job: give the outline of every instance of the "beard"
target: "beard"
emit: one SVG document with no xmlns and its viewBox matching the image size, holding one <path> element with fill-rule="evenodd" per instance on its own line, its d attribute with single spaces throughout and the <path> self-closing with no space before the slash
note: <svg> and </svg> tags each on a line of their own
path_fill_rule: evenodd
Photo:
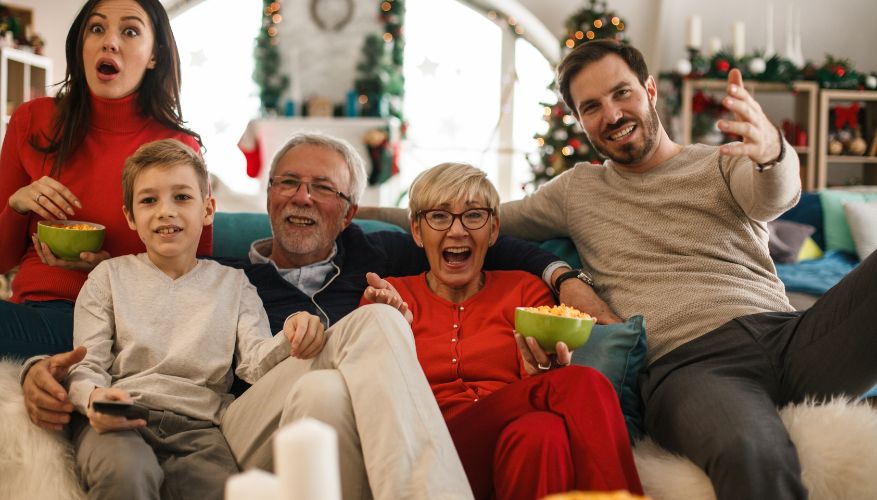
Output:
<svg viewBox="0 0 877 500">
<path fill-rule="evenodd" d="M 657 141 L 659 120 L 655 107 L 649 105 L 649 111 L 643 123 L 636 126 L 643 129 L 643 139 L 641 145 L 634 141 L 615 148 L 611 143 L 600 138 L 591 141 L 595 151 L 621 165 L 631 165 L 641 163 L 653 150 Z M 624 128 L 636 120 L 625 119 L 612 126 L 608 132 L 613 132 Z"/>
<path fill-rule="evenodd" d="M 343 218 L 336 221 L 325 221 L 318 212 L 310 213 L 285 213 L 280 217 L 272 221 L 273 237 L 285 255 L 290 257 L 311 255 L 317 253 L 330 252 L 333 244 L 343 228 Z M 314 224 L 310 226 L 297 226 L 289 224 L 286 219 L 291 216 L 304 217 L 314 220 Z"/>
</svg>

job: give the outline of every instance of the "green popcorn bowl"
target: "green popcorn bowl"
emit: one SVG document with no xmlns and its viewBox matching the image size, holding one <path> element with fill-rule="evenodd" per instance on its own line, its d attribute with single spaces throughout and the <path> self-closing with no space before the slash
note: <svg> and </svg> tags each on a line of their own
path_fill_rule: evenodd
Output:
<svg viewBox="0 0 877 500">
<path fill-rule="evenodd" d="M 55 256 L 68 261 L 78 261 L 81 252 L 96 252 L 100 250 L 103 244 L 106 230 L 105 226 L 91 222 L 75 221 L 46 220 L 38 222 L 37 234 L 40 241 L 45 242 Z M 85 225 L 91 228 L 70 228 L 78 225 Z"/>
<path fill-rule="evenodd" d="M 595 319 L 573 318 L 530 311 L 523 307 L 518 307 L 515 311 L 515 330 L 525 337 L 534 337 L 542 349 L 549 353 L 554 353 L 556 342 L 563 341 L 571 351 L 583 345 L 588 341 Z"/>
</svg>

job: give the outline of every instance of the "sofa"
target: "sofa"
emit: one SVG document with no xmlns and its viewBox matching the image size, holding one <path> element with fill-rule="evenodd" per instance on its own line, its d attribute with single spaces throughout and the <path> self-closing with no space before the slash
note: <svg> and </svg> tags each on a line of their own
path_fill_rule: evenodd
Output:
<svg viewBox="0 0 877 500">
<path fill-rule="evenodd" d="M 877 441 L 877 411 L 864 402 L 837 400 L 828 402 L 808 402 L 783 409 L 781 414 L 792 439 L 800 451 L 804 479 L 813 499 L 842 498 L 867 498 L 877 491 L 877 447 L 868 445 Z M 604 373 L 616 389 L 634 445 L 634 455 L 646 494 L 655 500 L 674 499 L 708 500 L 716 497 L 705 474 L 688 460 L 664 451 L 638 430 L 639 400 L 635 381 L 645 357 L 645 333 L 643 317 L 634 317 L 621 325 L 596 325 L 588 343 L 575 352 L 575 363 L 593 366 Z M 30 423 L 26 414 L 18 381 L 19 362 L 4 360 L 0 362 L 0 476 L 0 499 L 52 498 L 57 499 L 80 499 L 85 497 L 79 484 L 69 442 L 60 434 L 46 432 Z M 218 213 L 214 225 L 214 255 L 227 257 L 246 256 L 251 241 L 270 235 L 270 225 L 265 214 L 235 213 Z M 538 243 L 543 248 L 553 252 L 574 266 L 580 265 L 574 246 L 567 238 Z M 397 227 L 374 221 L 355 221 L 367 231 L 386 230 L 402 231 Z"/>
<path fill-rule="evenodd" d="M 855 267 L 868 250 L 868 241 L 877 231 L 877 190 L 863 189 L 829 189 L 818 192 L 805 192 L 796 206 L 784 214 L 775 222 L 769 223 L 771 256 L 774 258 L 778 275 L 785 285 L 791 303 L 798 309 L 806 309 L 819 297 L 838 282 Z M 862 207 L 875 215 L 870 218 L 866 213 L 849 213 L 853 207 Z"/>
</svg>

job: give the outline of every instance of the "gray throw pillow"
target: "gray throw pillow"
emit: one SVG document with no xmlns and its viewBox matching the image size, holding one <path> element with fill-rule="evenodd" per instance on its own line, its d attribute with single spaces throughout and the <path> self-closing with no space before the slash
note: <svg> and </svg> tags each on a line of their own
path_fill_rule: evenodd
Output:
<svg viewBox="0 0 877 500">
<path fill-rule="evenodd" d="M 843 206 L 859 258 L 863 260 L 877 249 L 877 201 L 869 202 L 848 202 Z"/>
<path fill-rule="evenodd" d="M 769 237 L 769 252 L 772 259 L 778 263 L 797 263 L 800 251 L 806 239 L 812 235 L 815 231 L 815 227 L 810 225 L 784 220 L 775 220 L 768 223 Z"/>
</svg>

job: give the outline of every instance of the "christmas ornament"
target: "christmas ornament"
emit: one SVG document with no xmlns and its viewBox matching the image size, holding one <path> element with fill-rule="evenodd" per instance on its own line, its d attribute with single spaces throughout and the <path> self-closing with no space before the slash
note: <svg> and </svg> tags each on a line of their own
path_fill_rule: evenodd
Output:
<svg viewBox="0 0 877 500">
<path fill-rule="evenodd" d="M 867 143 L 861 136 L 857 131 L 856 137 L 850 141 L 847 147 L 848 153 L 850 154 L 859 156 L 864 154 L 867 147 Z"/>
<path fill-rule="evenodd" d="M 727 73 L 730 69 L 730 63 L 728 60 L 724 59 L 719 59 L 721 60 L 716 61 L 716 69 L 722 73 Z"/>
<path fill-rule="evenodd" d="M 692 63 L 687 59 L 680 59 L 677 63 L 675 67 L 676 72 L 682 76 L 686 76 L 691 73 L 692 69 Z"/>
<path fill-rule="evenodd" d="M 567 131 L 563 129 L 558 129 L 553 133 L 553 138 L 557 141 L 566 141 L 568 137 L 569 136 Z"/>
<path fill-rule="evenodd" d="M 877 88 L 877 78 L 873 75 L 868 75 L 865 79 L 865 86 L 869 89 L 873 89 Z"/>
<path fill-rule="evenodd" d="M 843 150 L 843 145 L 840 141 L 836 139 L 831 139 L 828 144 L 828 151 L 830 155 L 840 155 Z"/>
<path fill-rule="evenodd" d="M 763 73 L 766 69 L 766 61 L 760 57 L 756 57 L 751 59 L 748 66 L 750 72 L 755 75 L 759 75 Z"/>
</svg>

